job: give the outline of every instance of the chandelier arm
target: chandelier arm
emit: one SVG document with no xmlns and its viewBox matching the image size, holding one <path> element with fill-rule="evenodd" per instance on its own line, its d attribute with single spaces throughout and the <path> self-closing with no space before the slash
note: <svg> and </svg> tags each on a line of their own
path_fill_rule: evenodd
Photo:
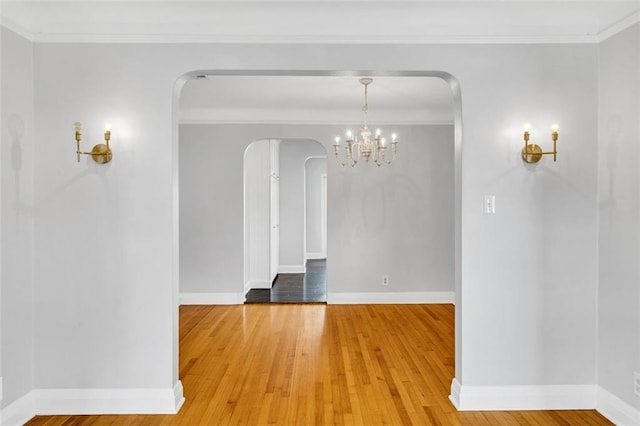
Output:
<svg viewBox="0 0 640 426">
<path fill-rule="evenodd" d="M 382 146 L 380 146 L 378 152 L 378 157 L 376 161 L 376 163 L 379 167 L 380 166 L 385 163 L 385 159 L 386 147 Z"/>
<path fill-rule="evenodd" d="M 338 143 L 336 142 L 337 143 L 333 145 L 334 148 L 334 152 L 336 160 L 341 166 L 345 166 L 347 163 L 340 160 L 340 153 L 339 148 L 340 148 Z"/>
<path fill-rule="evenodd" d="M 352 166 L 355 166 L 360 159 L 361 155 L 361 142 L 356 139 L 355 137 L 350 146 L 351 148 L 351 152 Z M 353 148 L 356 147 L 355 151 L 356 155 L 354 157 Z"/>
<path fill-rule="evenodd" d="M 347 158 L 348 164 L 349 164 L 353 167 L 356 165 L 359 159 L 359 155 L 357 156 L 357 160 L 354 156 L 354 151 L 353 147 L 358 145 L 358 142 L 354 143 L 354 140 L 348 140 L 346 150 L 347 154 Z M 359 154 L 359 150 L 355 150 L 357 151 L 355 152 Z"/>
<path fill-rule="evenodd" d="M 374 139 L 373 146 L 373 150 L 372 155 L 374 163 L 379 166 L 381 164 L 380 161 L 381 148 L 380 139 L 377 135 Z"/>
<path fill-rule="evenodd" d="M 390 164 L 393 162 L 391 161 L 395 161 L 397 157 L 397 142 L 392 142 L 392 158 L 389 160 L 387 160 L 387 163 Z"/>
<path fill-rule="evenodd" d="M 364 104 L 363 108 L 364 116 L 364 129 L 368 129 L 368 119 L 367 115 L 368 111 L 368 83 L 367 83 L 365 84 L 364 85 Z"/>
<path fill-rule="evenodd" d="M 341 161 L 338 155 L 336 153 L 336 161 L 342 166 L 346 166 L 347 164 L 347 162 L 345 162 Z"/>
</svg>

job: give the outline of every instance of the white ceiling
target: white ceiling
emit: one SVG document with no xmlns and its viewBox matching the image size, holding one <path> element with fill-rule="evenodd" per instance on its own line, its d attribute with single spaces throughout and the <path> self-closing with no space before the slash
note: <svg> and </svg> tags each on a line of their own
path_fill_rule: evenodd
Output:
<svg viewBox="0 0 640 426">
<path fill-rule="evenodd" d="M 640 0 L 617 1 L 613 0 L 447 0 L 320 0 L 230 0 L 177 1 L 173 0 L 70 0 L 10 1 L 0 0 L 0 18 L 3 25 L 36 42 L 89 42 L 328 43 L 596 43 L 640 20 Z M 183 122 L 215 121 L 228 122 L 351 122 L 361 117 L 362 89 L 356 77 L 212 76 L 206 79 L 189 81 L 183 90 L 181 114 Z M 372 120 L 397 123 L 452 122 L 452 101 L 449 87 L 440 79 L 423 77 L 376 77 L 370 89 L 370 115 Z"/>
<path fill-rule="evenodd" d="M 37 41 L 85 41 L 242 42 L 377 42 L 528 42 L 551 41 L 574 42 L 595 41 L 622 26 L 638 21 L 639 1 L 593 0 L 500 0 L 496 1 L 474 0 L 412 0 L 408 1 L 370 0 L 294 0 L 282 1 L 260 0 L 221 0 L 187 1 L 151 0 L 128 1 L 118 0 L 74 0 L 66 1 L 44 0 L 37 1 L 25 0 L 9 1 L 1 0 L 0 7 L 3 24 Z"/>
</svg>

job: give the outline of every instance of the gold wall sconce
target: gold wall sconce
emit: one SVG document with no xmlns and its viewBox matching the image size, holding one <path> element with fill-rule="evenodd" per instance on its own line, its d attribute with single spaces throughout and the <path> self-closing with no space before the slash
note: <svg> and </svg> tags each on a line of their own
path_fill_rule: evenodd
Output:
<svg viewBox="0 0 640 426">
<path fill-rule="evenodd" d="M 112 158 L 112 152 L 109 145 L 111 134 L 111 127 L 108 123 L 105 127 L 104 137 L 105 143 L 97 144 L 92 148 L 91 152 L 84 152 L 80 151 L 80 143 L 82 139 L 82 124 L 79 122 L 74 123 L 75 137 L 77 145 L 76 153 L 77 155 L 77 160 L 79 163 L 81 154 L 90 155 L 96 163 L 103 164 L 110 162 Z"/>
<path fill-rule="evenodd" d="M 540 146 L 534 143 L 529 143 L 530 138 L 529 127 L 525 125 L 524 138 L 525 145 L 521 152 L 522 159 L 527 163 L 536 163 L 540 161 L 543 155 L 552 154 L 554 163 L 557 159 L 557 151 L 558 129 L 558 125 L 553 125 L 551 136 L 553 143 L 553 151 L 544 152 Z"/>
</svg>

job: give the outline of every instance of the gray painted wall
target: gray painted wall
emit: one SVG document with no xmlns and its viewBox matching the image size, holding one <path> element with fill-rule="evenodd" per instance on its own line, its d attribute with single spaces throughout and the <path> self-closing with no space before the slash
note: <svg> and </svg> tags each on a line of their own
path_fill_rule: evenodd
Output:
<svg viewBox="0 0 640 426">
<path fill-rule="evenodd" d="M 0 407 L 5 406 L 26 394 L 32 389 L 34 344 L 33 331 L 34 322 L 33 301 L 33 225 L 34 158 L 33 103 L 33 48 L 30 42 L 2 28 L 1 41 L 1 82 L 2 104 L 1 108 L 2 142 L 0 149 L 0 234 L 1 238 L 0 255 L 0 375 L 3 379 L 3 398 Z"/>
<path fill-rule="evenodd" d="M 44 43 L 34 45 L 36 151 L 24 162 L 34 161 L 34 290 L 35 388 L 172 388 L 177 379 L 177 349 L 178 169 L 177 128 L 171 123 L 176 106 L 171 92 L 178 77 L 189 71 L 213 69 L 276 70 L 389 70 L 443 70 L 452 74 L 462 93 L 462 145 L 455 153 L 461 157 L 461 262 L 457 292 L 456 376 L 463 385 L 540 385 L 596 383 L 597 205 L 598 46 L 585 44 L 523 45 L 258 45 L 191 44 L 173 45 Z M 329 259 L 351 256 L 355 264 L 372 259 L 371 251 L 353 257 L 362 244 L 378 243 L 378 225 L 393 223 L 380 210 L 369 214 L 362 209 L 362 202 L 383 203 L 386 214 L 396 196 L 403 200 L 422 188 L 390 169 L 375 175 L 370 168 L 354 171 L 372 179 L 354 182 L 349 173 L 329 161 L 329 229 L 350 231 L 329 236 Z M 114 161 L 102 168 L 88 162 L 76 163 L 70 126 L 79 119 L 99 138 L 105 121 L 113 122 Z M 560 157 L 556 164 L 546 158 L 535 167 L 524 166 L 519 155 L 523 122 L 534 123 L 534 138 L 548 144 L 548 124 L 560 122 Z M 339 290 L 366 291 L 376 285 L 381 271 L 330 266 L 329 283 Z M 416 243 L 401 223 L 390 241 L 381 237 L 390 257 L 396 245 L 404 250 Z M 481 204 L 485 194 L 497 195 L 497 214 L 484 215 Z M 428 223 L 433 212 L 404 206 L 402 218 L 416 216 Z M 323 140 L 323 136 L 304 134 L 295 136 Z M 392 283 L 408 281 L 393 273 Z M 366 217 L 368 226 L 356 222 Z M 633 348 L 621 349 L 634 356 Z M 420 164 L 426 175 L 431 169 Z M 336 203 L 347 196 L 349 203 Z"/>
<path fill-rule="evenodd" d="M 362 164 L 355 167 L 341 167 L 330 157 L 328 175 L 328 251 L 328 292 L 382 292 L 453 291 L 453 126 L 402 126 L 397 129 L 405 141 L 400 148 L 400 157 L 394 165 L 379 168 L 372 164 Z M 188 237 L 181 241 L 181 292 L 240 292 L 242 281 L 242 266 L 231 269 L 242 257 L 242 223 L 231 219 L 242 214 L 242 203 L 216 208 L 205 206 L 219 204 L 221 200 L 214 196 L 203 199 L 196 188 L 204 182 L 224 182 L 221 194 L 229 199 L 229 191 L 242 191 L 242 175 L 224 174 L 224 170 L 209 165 L 206 154 L 214 150 L 238 167 L 242 167 L 242 155 L 226 155 L 229 150 L 240 152 L 241 147 L 264 135 L 283 140 L 280 145 L 280 219 L 280 265 L 304 265 L 303 231 L 304 223 L 304 161 L 310 155 L 324 155 L 323 147 L 312 141 L 290 140 L 304 137 L 323 142 L 329 149 L 334 135 L 342 129 L 324 125 L 180 125 L 181 164 L 204 173 L 192 181 L 190 173 L 182 175 L 181 185 L 195 190 L 181 194 L 181 210 L 207 211 L 212 214 L 198 219 L 186 211 L 181 217 L 181 227 L 188 236 L 199 232 L 212 238 L 212 245 L 192 246 Z M 194 286 L 189 280 L 194 270 L 210 277 L 208 287 Z M 223 253 L 214 241 L 217 230 L 226 235 L 235 234 L 233 241 L 228 241 Z M 392 283 L 387 287 L 381 287 L 380 278 L 384 273 L 390 275 Z M 354 267 L 355 252 L 363 256 L 364 267 Z M 353 281 L 342 278 L 365 273 L 367 278 Z M 196 268 L 190 269 L 195 258 L 202 259 Z M 197 206 L 201 203 L 205 203 L 204 209 Z M 430 212 L 426 217 L 419 212 Z"/>
<path fill-rule="evenodd" d="M 323 248 L 322 244 L 324 232 L 326 240 L 326 211 L 326 207 L 323 203 L 322 183 L 322 179 L 326 179 L 327 167 L 327 158 L 310 158 L 305 163 L 305 211 L 306 245 L 305 249 L 308 258 L 310 255 L 319 258 L 326 257 L 326 247 Z M 323 217 L 325 222 L 323 226 Z"/>
<path fill-rule="evenodd" d="M 243 234 L 236 231 L 243 228 L 243 162 L 245 151 L 248 145 L 218 143 L 214 145 L 210 135 L 202 134 L 192 135 L 193 127 L 181 127 L 181 140 L 190 142 L 180 144 L 180 246 L 181 250 L 180 263 L 180 281 L 182 285 L 181 291 L 198 292 L 210 292 L 212 288 L 231 288 L 244 280 L 243 273 Z M 191 157 L 190 152 L 197 152 L 205 155 L 196 161 Z M 247 278 L 252 274 L 247 270 Z M 268 149 L 265 157 L 268 162 Z M 231 157 L 237 161 L 228 161 Z"/>
<path fill-rule="evenodd" d="M 603 42 L 599 48 L 599 91 L 600 125 L 598 198 L 599 206 L 598 363 L 598 378 L 601 386 L 635 407 L 640 409 L 640 398 L 633 393 L 633 372 L 640 372 L 640 173 L 638 167 L 640 160 L 639 142 L 640 138 L 640 26 L 635 26 Z"/>
</svg>

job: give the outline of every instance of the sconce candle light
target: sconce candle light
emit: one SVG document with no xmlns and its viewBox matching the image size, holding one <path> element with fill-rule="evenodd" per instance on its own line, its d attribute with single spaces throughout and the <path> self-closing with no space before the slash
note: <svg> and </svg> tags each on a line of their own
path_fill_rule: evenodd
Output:
<svg viewBox="0 0 640 426">
<path fill-rule="evenodd" d="M 97 163 L 102 164 L 110 162 L 112 158 L 112 152 L 109 145 L 111 137 L 111 128 L 110 124 L 106 124 L 104 135 L 105 144 L 98 144 L 94 146 L 90 152 L 86 152 L 80 151 L 80 143 L 82 139 L 82 125 L 79 121 L 74 124 L 75 138 L 77 145 L 76 153 L 77 155 L 77 161 L 80 162 L 80 154 L 91 155 L 92 159 Z"/>
<path fill-rule="evenodd" d="M 553 156 L 553 162 L 557 161 L 557 149 L 558 131 L 558 127 L 559 126 L 555 125 L 552 127 L 552 131 L 551 135 L 553 143 L 553 151 L 544 152 L 540 146 L 534 143 L 529 143 L 530 135 L 528 126 L 525 126 L 524 136 L 524 140 L 525 144 L 521 152 L 522 160 L 528 163 L 535 163 L 539 162 L 543 155 L 552 154 Z"/>
</svg>

